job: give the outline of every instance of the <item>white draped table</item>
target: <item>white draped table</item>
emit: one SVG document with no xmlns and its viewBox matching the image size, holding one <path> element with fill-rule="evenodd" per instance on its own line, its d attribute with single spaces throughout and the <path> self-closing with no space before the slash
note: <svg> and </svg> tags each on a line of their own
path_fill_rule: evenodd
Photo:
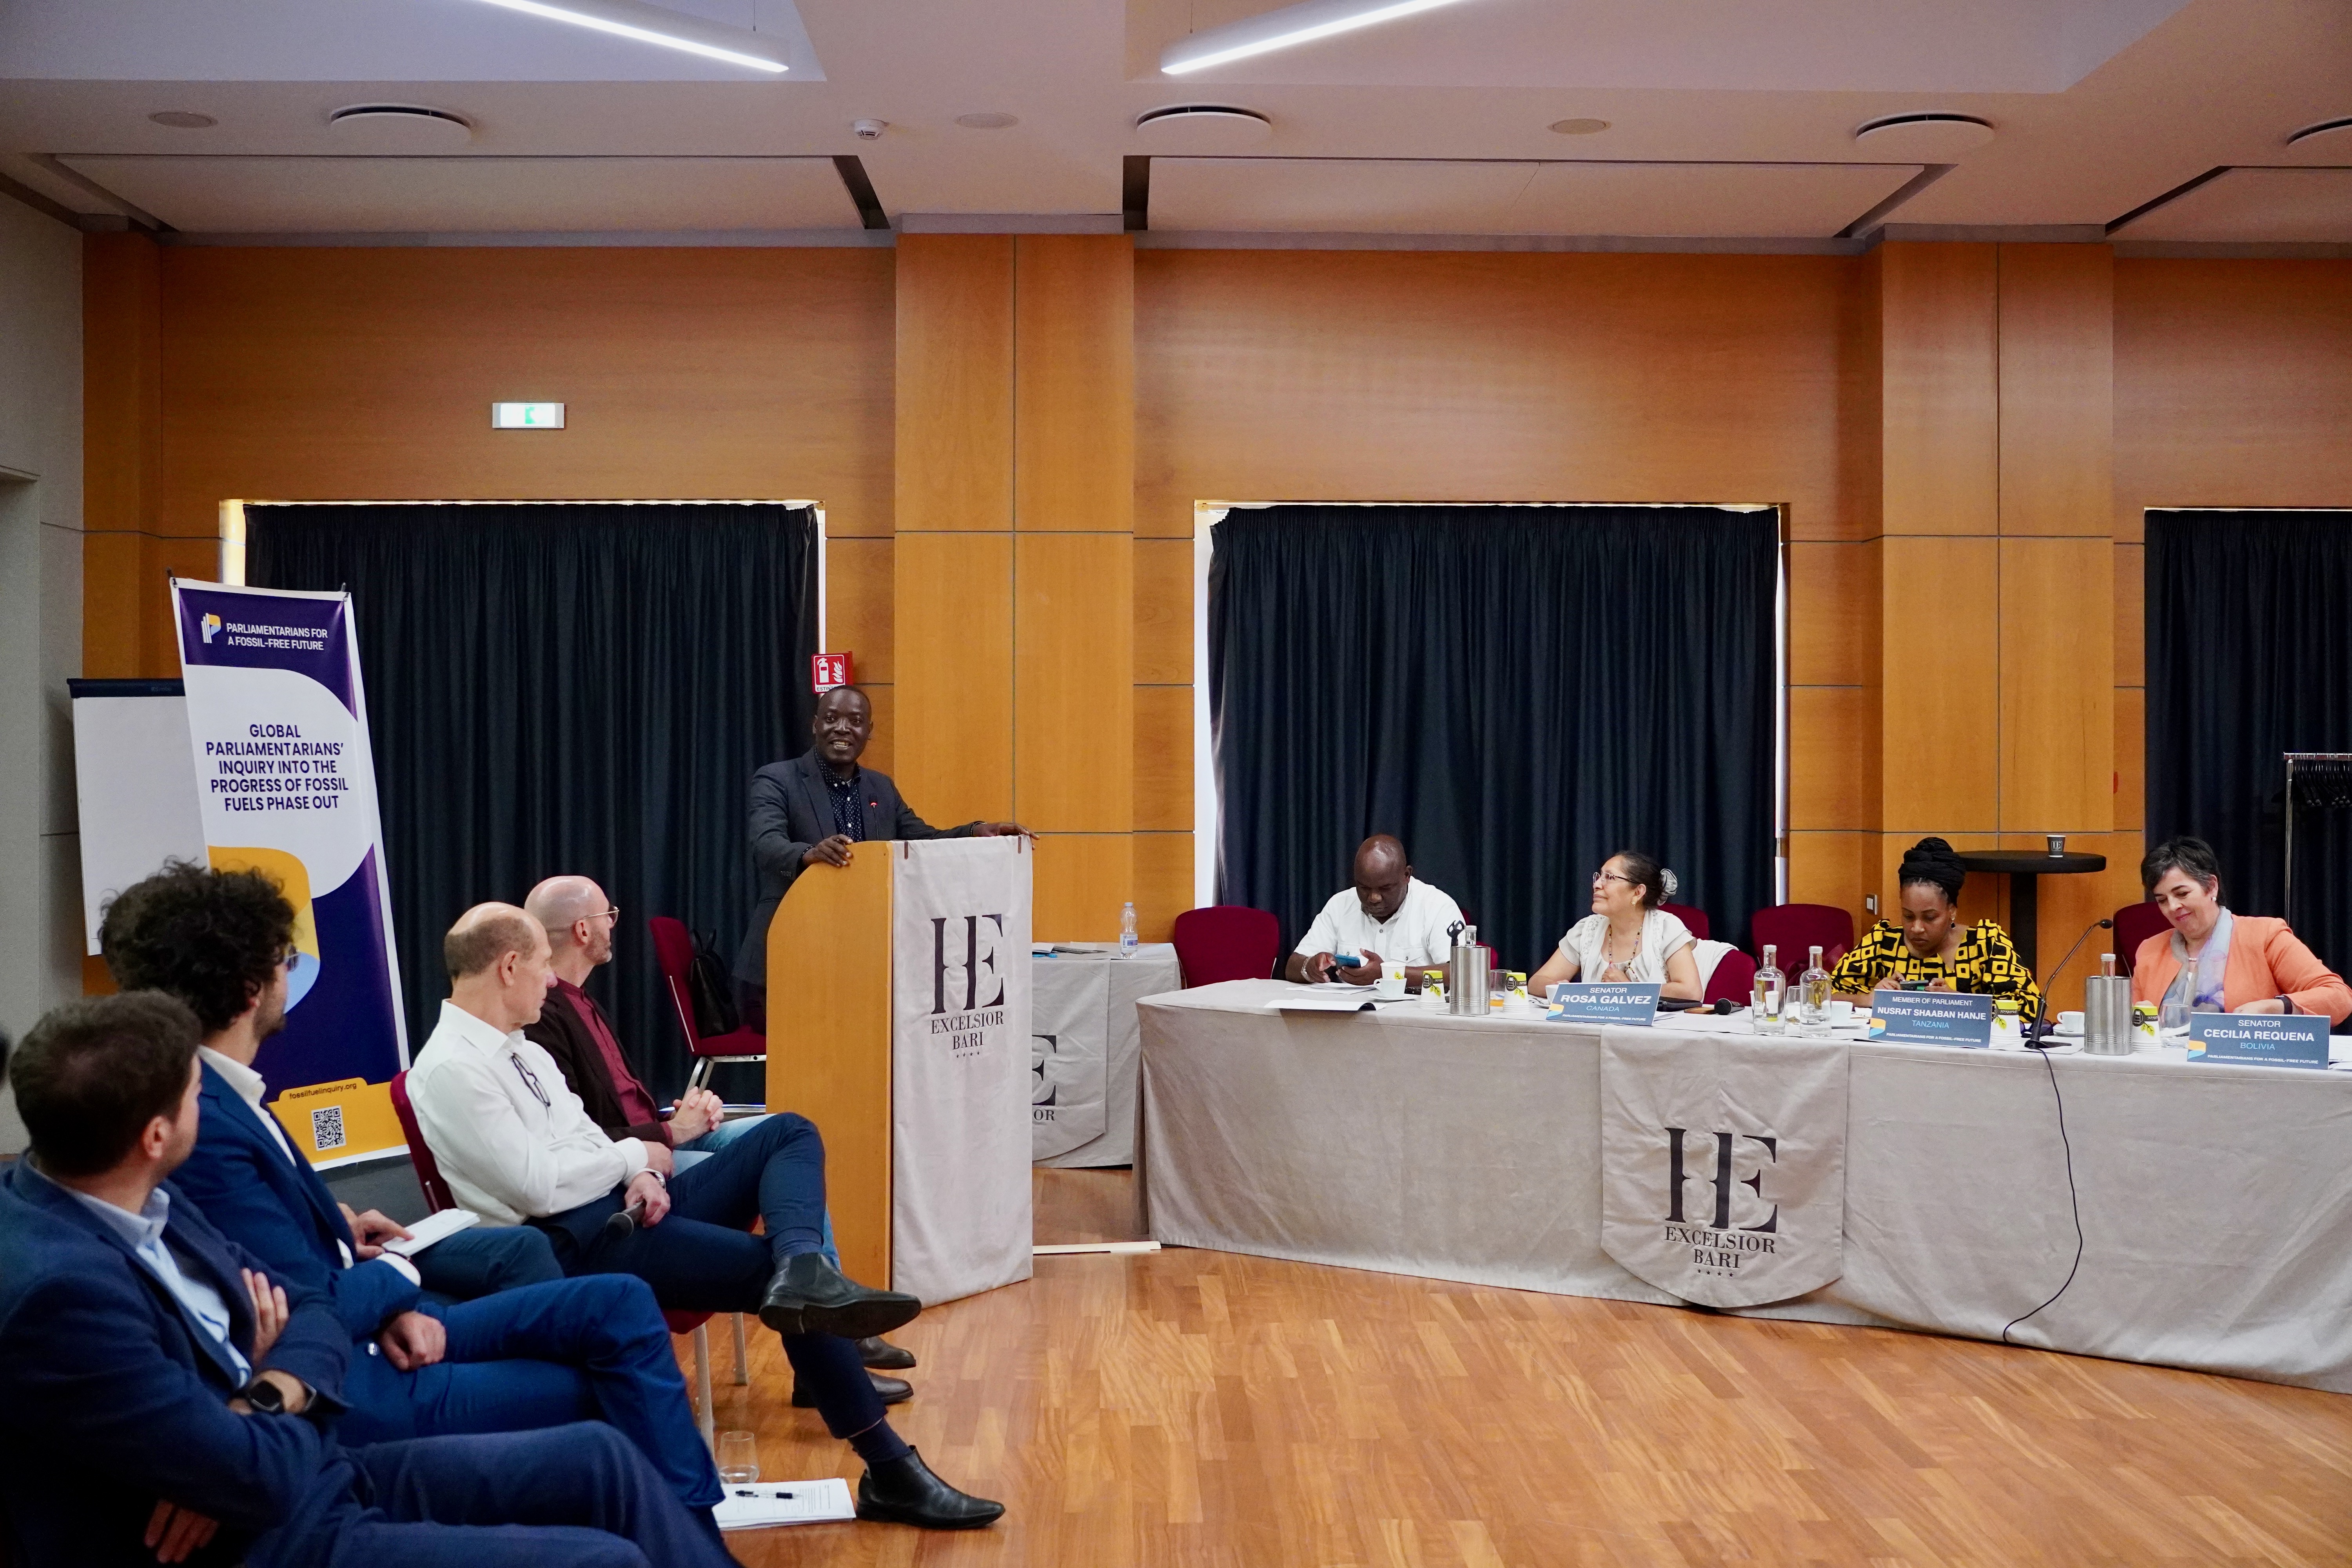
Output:
<svg viewBox="0 0 2352 1568">
<path fill-rule="evenodd" d="M 2352 1073 L 1985 1051 L 1856 1042 L 1849 1047 L 1843 1276 L 1822 1289 L 1744 1314 L 1995 1338 L 2065 1283 L 2077 1247 L 2066 1170 L 2069 1144 L 2084 1234 L 2081 1264 L 2063 1294 L 2010 1333 L 2021 1344 L 2352 1393 Z M 1165 1243 L 1535 1290 L 1665 1304 L 1677 1301 L 1620 1268 L 1601 1248 L 1601 1029 L 1539 1020 L 1454 1019 L 1412 1004 L 1369 1014 L 1281 1014 L 1265 1009 L 1282 984 L 1251 980 L 1153 996 L 1140 1004 L 1142 1079 L 1136 1188 L 1148 1235 Z"/>
<path fill-rule="evenodd" d="M 1182 984 L 1175 948 L 1170 943 L 1142 943 L 1133 955 L 1121 957 L 1117 943 L 1068 943 L 1056 945 L 1052 957 L 1033 957 L 1031 971 L 1036 1020 L 1069 1017 L 1073 1003 L 1084 1007 L 1091 1037 L 1082 1047 L 1091 1058 L 1077 1071 L 1100 1074 L 1099 1087 L 1088 1084 L 1105 1106 L 1101 1133 L 1068 1149 L 1039 1130 L 1033 1147 L 1033 1163 L 1054 1167 L 1100 1167 L 1129 1164 L 1133 1152 L 1139 1036 L 1137 1002 L 1145 995 L 1175 989 Z M 1034 1094 L 1046 1092 L 1051 1072 L 1039 1072 Z M 1033 1050 L 1033 1069 L 1045 1066 Z"/>
</svg>

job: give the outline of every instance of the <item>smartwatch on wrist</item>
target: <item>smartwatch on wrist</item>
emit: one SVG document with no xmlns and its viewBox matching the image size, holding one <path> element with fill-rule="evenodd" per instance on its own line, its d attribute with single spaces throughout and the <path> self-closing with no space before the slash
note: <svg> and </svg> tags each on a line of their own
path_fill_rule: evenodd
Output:
<svg viewBox="0 0 2352 1568">
<path fill-rule="evenodd" d="M 284 1393 L 276 1383 L 256 1375 L 236 1396 L 244 1399 L 256 1412 L 271 1415 L 288 1415 Z M 306 1394 L 310 1393 L 308 1386 L 304 1385 Z"/>
</svg>

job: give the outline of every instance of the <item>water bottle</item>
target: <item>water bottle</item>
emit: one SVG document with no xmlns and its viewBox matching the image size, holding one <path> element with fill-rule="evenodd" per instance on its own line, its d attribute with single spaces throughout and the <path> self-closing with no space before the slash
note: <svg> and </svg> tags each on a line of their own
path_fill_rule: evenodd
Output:
<svg viewBox="0 0 2352 1568">
<path fill-rule="evenodd" d="M 1777 946 L 1767 943 L 1763 949 L 1763 963 L 1755 976 L 1752 1004 L 1752 1023 L 1757 1034 L 1774 1035 L 1781 1033 L 1787 979 L 1777 964 Z"/>
<path fill-rule="evenodd" d="M 1799 979 L 1800 1002 L 1799 1025 L 1801 1031 L 1806 1035 L 1825 1036 L 1830 1028 L 1829 1007 L 1831 977 L 1822 963 L 1822 947 L 1811 946 L 1809 965 Z"/>
<path fill-rule="evenodd" d="M 1138 920 L 1135 904 L 1130 900 L 1123 905 L 1120 925 L 1119 949 L 1121 957 L 1132 957 L 1139 947 Z"/>
</svg>

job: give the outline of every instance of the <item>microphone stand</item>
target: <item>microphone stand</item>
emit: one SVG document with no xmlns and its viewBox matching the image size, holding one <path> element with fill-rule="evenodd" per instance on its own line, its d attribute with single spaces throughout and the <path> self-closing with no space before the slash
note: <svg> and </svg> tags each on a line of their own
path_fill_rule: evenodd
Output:
<svg viewBox="0 0 2352 1568">
<path fill-rule="evenodd" d="M 2041 1048 L 2042 1035 L 2038 1032 L 2050 1015 L 2050 1001 L 2056 980 L 2094 930 L 2113 929 L 2114 921 L 2111 918 L 2099 918 L 2087 926 L 2042 986 L 2042 1005 L 2035 1020 L 2037 1034 L 2032 1048 Z"/>
</svg>

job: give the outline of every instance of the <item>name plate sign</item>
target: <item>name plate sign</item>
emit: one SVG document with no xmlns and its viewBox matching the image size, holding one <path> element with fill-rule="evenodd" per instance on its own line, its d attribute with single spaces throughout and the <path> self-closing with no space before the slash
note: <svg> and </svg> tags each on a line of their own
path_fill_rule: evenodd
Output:
<svg viewBox="0 0 2352 1568">
<path fill-rule="evenodd" d="M 1605 1024 L 1647 1027 L 1653 1024 L 1662 993 L 1661 984 L 1597 983 L 1563 983 L 1553 987 L 1547 1021 Z"/>
<path fill-rule="evenodd" d="M 1994 1014 L 1994 997 L 1957 992 L 1877 990 L 1869 995 L 1872 1016 L 1868 1037 L 1873 1040 L 1980 1048 L 1989 1047 Z"/>
<path fill-rule="evenodd" d="M 2188 1061 L 2326 1068 L 2328 1065 L 2329 1018 L 2320 1015 L 2243 1015 L 2221 1013 L 2195 1013 L 2190 1019 Z"/>
</svg>

